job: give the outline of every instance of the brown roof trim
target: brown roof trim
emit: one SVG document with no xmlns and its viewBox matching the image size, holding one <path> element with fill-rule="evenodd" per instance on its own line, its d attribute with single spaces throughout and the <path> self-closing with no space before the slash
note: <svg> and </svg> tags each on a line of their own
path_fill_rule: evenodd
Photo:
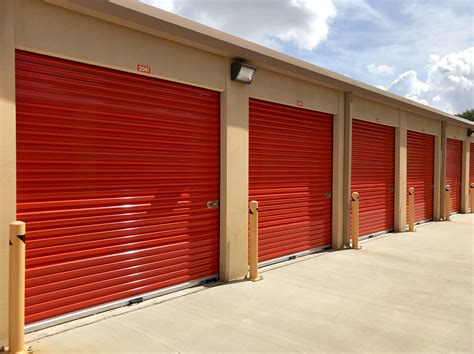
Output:
<svg viewBox="0 0 474 354">
<path fill-rule="evenodd" d="M 135 29 L 231 58 L 244 60 L 258 66 L 317 82 L 335 89 L 347 92 L 352 92 L 356 95 L 388 104 L 414 113 L 444 121 L 457 126 L 474 128 L 474 123 L 425 105 L 416 102 L 333 72 L 237 37 L 156 8 L 138 1 L 122 0 L 45 0 L 46 2 Z"/>
</svg>

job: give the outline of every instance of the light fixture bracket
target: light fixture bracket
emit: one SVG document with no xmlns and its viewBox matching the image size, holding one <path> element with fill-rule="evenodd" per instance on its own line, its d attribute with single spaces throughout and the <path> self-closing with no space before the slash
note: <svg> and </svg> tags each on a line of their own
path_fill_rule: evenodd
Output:
<svg viewBox="0 0 474 354">
<path fill-rule="evenodd" d="M 247 64 L 240 62 L 235 61 L 237 62 L 232 62 L 231 67 L 231 80 L 241 82 L 246 84 L 250 84 L 252 82 L 256 72 L 257 68 Z"/>
</svg>

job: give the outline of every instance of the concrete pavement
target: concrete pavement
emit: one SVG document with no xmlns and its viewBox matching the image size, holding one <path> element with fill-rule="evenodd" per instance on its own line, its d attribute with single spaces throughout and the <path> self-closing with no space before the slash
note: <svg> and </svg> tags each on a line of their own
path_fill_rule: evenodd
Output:
<svg viewBox="0 0 474 354">
<path fill-rule="evenodd" d="M 419 226 L 416 233 L 392 234 L 363 242 L 361 251 L 347 250 L 318 254 L 265 268 L 263 281 L 255 283 L 243 281 L 222 285 L 194 288 L 129 307 L 116 310 L 30 334 L 26 337 L 36 353 L 88 353 L 223 352 L 473 352 L 473 314 L 474 290 L 473 263 L 474 214 L 454 216 L 451 222 L 431 223 Z"/>
</svg>

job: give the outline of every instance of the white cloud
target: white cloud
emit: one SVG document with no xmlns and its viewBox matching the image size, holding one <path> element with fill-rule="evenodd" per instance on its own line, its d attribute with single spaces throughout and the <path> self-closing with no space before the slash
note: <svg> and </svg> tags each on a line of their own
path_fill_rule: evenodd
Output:
<svg viewBox="0 0 474 354">
<path fill-rule="evenodd" d="M 281 51 L 285 44 L 291 44 L 300 49 L 309 51 L 315 49 L 321 42 L 326 40 L 329 32 L 330 21 L 336 14 L 336 8 L 331 0 L 260 0 L 256 1 L 252 0 L 145 0 L 142 1 L 207 25 Z"/>
<path fill-rule="evenodd" d="M 390 20 L 385 16 L 375 9 L 364 0 L 333 0 L 334 3 L 339 12 L 340 9 L 341 14 L 349 16 L 352 21 L 377 21 L 383 24 L 390 24 Z"/>
<path fill-rule="evenodd" d="M 418 79 L 417 72 L 412 70 L 404 73 L 391 83 L 388 89 L 390 91 L 418 102 L 432 106 L 451 113 L 459 113 L 474 107 L 474 46 L 463 51 L 448 54 L 443 56 L 435 55 L 431 55 L 427 67 L 427 79 L 424 81 Z"/>
<path fill-rule="evenodd" d="M 391 75 L 393 74 L 395 69 L 394 67 L 382 64 L 383 65 L 377 65 L 373 63 L 367 65 L 367 69 L 370 73 L 378 75 L 387 76 Z"/>
<path fill-rule="evenodd" d="M 143 2 L 169 12 L 174 12 L 174 0 L 140 0 Z"/>
</svg>

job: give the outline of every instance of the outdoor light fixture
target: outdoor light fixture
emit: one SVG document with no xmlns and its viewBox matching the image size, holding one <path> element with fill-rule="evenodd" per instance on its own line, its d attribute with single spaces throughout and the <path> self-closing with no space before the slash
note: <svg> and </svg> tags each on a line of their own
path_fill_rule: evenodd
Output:
<svg viewBox="0 0 474 354">
<path fill-rule="evenodd" d="M 236 81 L 242 82 L 243 83 L 250 84 L 252 81 L 256 71 L 256 68 L 246 64 L 239 62 L 233 62 L 231 65 L 231 80 Z"/>
<path fill-rule="evenodd" d="M 474 134 L 474 130 L 473 130 L 469 128 L 468 129 L 467 133 L 468 137 L 472 137 Z"/>
</svg>

